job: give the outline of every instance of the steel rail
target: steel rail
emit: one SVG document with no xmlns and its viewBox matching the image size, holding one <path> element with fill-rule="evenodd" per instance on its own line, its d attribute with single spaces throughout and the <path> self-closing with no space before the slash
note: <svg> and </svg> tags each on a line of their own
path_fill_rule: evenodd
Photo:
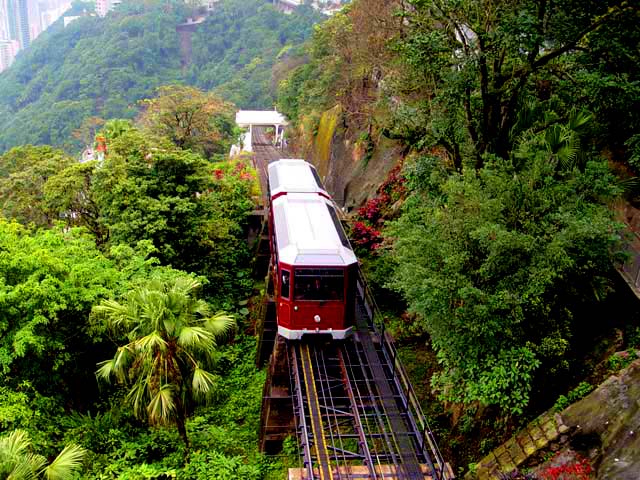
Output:
<svg viewBox="0 0 640 480">
<path fill-rule="evenodd" d="M 323 402 L 325 407 L 329 407 L 328 403 L 330 403 L 332 412 L 328 420 L 328 431 L 331 442 L 328 446 L 332 451 L 336 452 L 336 456 L 333 457 L 336 462 L 340 462 L 344 467 L 348 467 L 349 463 L 346 455 L 347 451 L 344 444 L 344 438 L 341 436 L 340 427 L 346 424 L 343 420 L 351 420 L 350 415 L 338 414 L 336 406 L 336 402 L 340 398 L 333 395 L 333 391 L 341 387 L 341 381 L 334 377 L 329 370 L 327 363 L 327 357 L 332 357 L 335 345 L 328 352 L 321 350 L 318 356 L 318 348 L 314 348 L 314 354 L 319 368 L 323 373 L 323 379 L 326 383 L 326 391 L 323 387 Z M 340 467 L 336 471 L 338 478 L 341 478 Z M 335 432 L 331 421 L 332 418 L 335 422 Z M 337 455 L 342 453 L 342 459 Z M 334 383 L 333 387 L 331 384 L 332 380 Z M 342 416 L 343 421 L 339 420 Z M 348 452 L 350 455 L 354 452 Z"/>
<path fill-rule="evenodd" d="M 314 479 L 313 465 L 309 440 L 310 436 L 306 423 L 305 404 L 302 392 L 302 382 L 300 376 L 298 364 L 298 357 L 295 346 L 288 346 L 291 356 L 293 369 L 292 370 L 295 381 L 295 393 L 294 398 L 297 400 L 295 409 L 296 417 L 299 427 L 300 443 L 304 453 L 305 462 L 304 466 L 308 474 L 310 479 Z"/>
<path fill-rule="evenodd" d="M 308 345 L 302 344 L 300 347 L 302 362 L 302 367 L 304 380 L 307 396 L 307 404 L 309 408 L 310 418 L 312 428 L 314 448 L 316 452 L 317 466 L 320 480 L 333 480 L 333 475 L 329 460 L 329 456 L 325 440 L 323 426 L 315 380 L 311 362 L 311 358 Z"/>
</svg>

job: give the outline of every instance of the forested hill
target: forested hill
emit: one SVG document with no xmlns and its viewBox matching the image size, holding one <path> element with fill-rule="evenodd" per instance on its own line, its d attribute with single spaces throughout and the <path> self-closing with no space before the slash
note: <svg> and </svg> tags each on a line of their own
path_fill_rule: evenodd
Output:
<svg viewBox="0 0 640 480">
<path fill-rule="evenodd" d="M 74 151 L 81 147 L 81 139 L 72 135 L 89 117 L 112 118 L 133 118 L 137 112 L 137 100 L 152 96 L 156 86 L 172 83 L 187 83 L 208 89 L 217 89 L 226 99 L 245 107 L 270 107 L 273 103 L 271 72 L 276 59 L 305 39 L 320 16 L 307 7 L 300 8 L 299 13 L 288 16 L 278 12 L 265 0 L 223 0 L 193 36 L 193 63 L 187 70 L 182 70 L 178 36 L 174 27 L 192 15 L 192 10 L 182 2 L 167 2 L 130 0 L 104 18 L 90 17 L 81 18 L 64 29 L 58 27 L 35 41 L 29 50 L 20 55 L 12 67 L 0 76 L 0 152 L 21 144 L 48 144 Z"/>
</svg>

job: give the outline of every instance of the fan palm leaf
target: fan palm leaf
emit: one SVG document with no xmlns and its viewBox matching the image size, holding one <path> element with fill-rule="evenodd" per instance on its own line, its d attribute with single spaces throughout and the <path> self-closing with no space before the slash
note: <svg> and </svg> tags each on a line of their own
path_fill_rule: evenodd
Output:
<svg viewBox="0 0 640 480">
<path fill-rule="evenodd" d="M 151 423 L 158 424 L 168 423 L 175 414 L 176 412 L 176 404 L 174 396 L 174 386 L 169 384 L 163 384 L 152 398 L 147 407 L 147 412 Z"/>
<path fill-rule="evenodd" d="M 82 461 L 85 455 L 86 451 L 78 445 L 72 444 L 66 446 L 50 465 L 44 467 L 43 471 L 44 475 L 47 480 L 72 480 L 79 471 L 82 465 Z"/>
<path fill-rule="evenodd" d="M 51 464 L 47 466 L 45 457 L 31 452 L 32 444 L 27 434 L 20 430 L 16 430 L 0 440 L 0 478 L 8 480 L 34 480 L 43 477 L 49 480 L 70 480 L 76 477 L 81 467 L 82 461 L 85 454 L 85 450 L 74 444 L 66 446 Z"/>
<path fill-rule="evenodd" d="M 206 398 L 210 397 L 214 390 L 217 379 L 217 377 L 211 373 L 204 370 L 198 367 L 196 367 L 193 374 L 192 383 L 192 388 L 196 396 L 200 398 Z"/>
<path fill-rule="evenodd" d="M 209 317 L 205 320 L 205 327 L 210 331 L 217 337 L 223 337 L 231 332 L 235 326 L 235 321 L 233 317 L 224 312 L 220 311 L 214 315 Z"/>
</svg>

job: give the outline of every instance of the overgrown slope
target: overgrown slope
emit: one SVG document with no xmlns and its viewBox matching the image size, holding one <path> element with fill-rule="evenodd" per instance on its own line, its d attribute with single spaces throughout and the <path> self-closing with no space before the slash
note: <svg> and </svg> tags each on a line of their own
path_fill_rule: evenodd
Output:
<svg viewBox="0 0 640 480">
<path fill-rule="evenodd" d="M 193 36 L 193 64 L 186 72 L 182 71 L 179 42 L 175 27 L 193 13 L 183 2 L 133 1 L 124 4 L 105 18 L 89 17 L 80 18 L 64 29 L 58 26 L 36 40 L 30 49 L 22 53 L 11 68 L 0 76 L 0 152 L 21 144 L 48 144 L 75 151 L 82 145 L 82 134 L 71 136 L 87 118 L 94 116 L 105 118 L 133 118 L 137 112 L 137 100 L 152 96 L 155 87 L 173 83 L 186 83 L 210 89 L 216 88 L 228 99 L 243 107 L 270 107 L 274 101 L 271 83 L 271 68 L 278 54 L 302 42 L 310 32 L 312 25 L 321 18 L 306 8 L 299 9 L 303 14 L 283 15 L 263 0 L 223 0 Z"/>
</svg>

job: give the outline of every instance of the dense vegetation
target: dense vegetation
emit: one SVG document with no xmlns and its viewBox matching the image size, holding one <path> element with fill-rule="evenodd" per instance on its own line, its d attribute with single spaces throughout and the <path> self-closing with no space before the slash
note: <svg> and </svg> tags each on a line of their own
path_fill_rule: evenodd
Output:
<svg viewBox="0 0 640 480">
<path fill-rule="evenodd" d="M 289 16 L 280 14 L 265 0 L 223 0 L 194 34 L 192 64 L 183 69 L 179 39 L 175 27 L 196 13 L 183 2 L 127 1 L 104 18 L 82 17 L 65 28 L 58 24 L 38 38 L 29 49 L 21 53 L 12 67 L 0 75 L 0 153 L 20 144 L 47 144 L 62 148 L 73 154 L 92 139 L 86 134 L 87 124 L 98 119 L 121 118 L 133 119 L 138 112 L 137 101 L 150 96 L 158 86 L 175 83 L 191 84 L 207 90 L 216 89 L 225 99 L 235 102 L 241 107 L 270 108 L 273 103 L 274 93 L 271 83 L 272 67 L 277 57 L 283 58 L 308 36 L 314 23 L 321 18 L 308 6 Z M 73 8 L 80 10 L 84 5 L 80 3 Z"/>
<path fill-rule="evenodd" d="M 257 452 L 257 431 L 263 375 L 253 365 L 254 339 L 245 333 L 251 331 L 246 304 L 253 287 L 244 227 L 257 189 L 256 177 L 245 158 L 228 159 L 214 152 L 226 151 L 237 134 L 231 126 L 233 109 L 219 98 L 190 87 L 168 87 L 158 90 L 158 96 L 145 101 L 139 124 L 118 118 L 107 122 L 96 137 L 108 148 L 104 160 L 80 164 L 50 146 L 20 146 L 0 156 L 1 207 L 0 238 L 0 472 L 1 478 L 113 478 L 256 479 L 268 477 L 278 466 Z M 185 132 L 184 122 L 168 123 L 167 113 L 187 112 L 199 127 Z"/>
<path fill-rule="evenodd" d="M 339 105 L 341 134 L 354 144 L 365 168 L 382 139 L 396 141 L 405 153 L 402 166 L 392 172 L 375 197 L 357 213 L 352 233 L 382 297 L 393 310 L 402 300 L 409 311 L 395 325 L 398 336 L 416 346 L 425 342 L 434 353 L 433 364 L 422 373 L 437 396 L 468 420 L 459 425 L 466 445 L 491 431 L 482 445 L 485 453 L 493 435 L 552 405 L 556 397 L 590 372 L 584 367 L 584 356 L 619 323 L 602 313 L 608 298 L 617 298 L 614 265 L 621 260 L 621 226 L 614 219 L 611 205 L 635 180 L 621 182 L 609 171 L 612 164 L 627 178 L 637 172 L 640 86 L 637 24 L 640 14 L 637 3 L 623 1 L 554 3 L 524 0 L 508 3 L 413 0 L 404 1 L 358 0 L 317 29 L 307 48 L 309 61 L 290 70 L 279 91 L 279 107 L 296 122 L 299 135 L 292 140 L 303 150 L 317 131 L 322 112 Z M 450 437 L 451 455 L 460 455 L 456 439 Z M 638 326 L 632 322 L 624 327 L 628 335 Z"/>
</svg>

